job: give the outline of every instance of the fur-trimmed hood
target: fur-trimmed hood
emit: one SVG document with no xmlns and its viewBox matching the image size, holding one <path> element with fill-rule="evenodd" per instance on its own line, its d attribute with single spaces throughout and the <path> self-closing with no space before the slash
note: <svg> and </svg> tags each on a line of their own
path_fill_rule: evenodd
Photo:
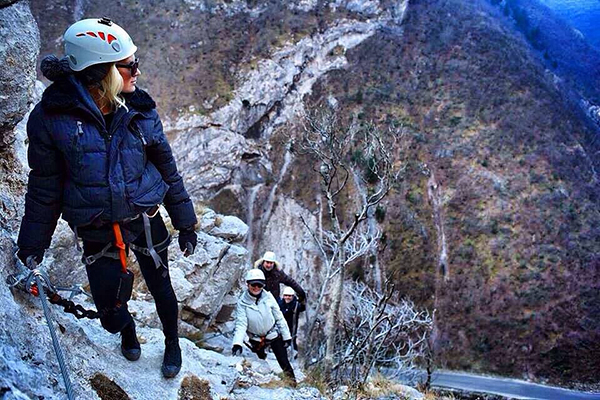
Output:
<svg viewBox="0 0 600 400">
<path fill-rule="evenodd" d="M 87 90 L 79 80 L 74 75 L 67 75 L 51 84 L 44 92 L 42 97 L 41 104 L 44 111 L 53 112 L 59 112 L 79 107 L 88 108 L 92 108 L 90 102 L 93 101 Z M 156 103 L 148 93 L 137 87 L 133 93 L 123 93 L 121 94 L 125 100 L 127 106 L 142 112 L 151 110 L 156 108 Z"/>
<path fill-rule="evenodd" d="M 48 79 L 54 82 L 44 92 L 42 99 L 42 106 L 45 111 L 54 112 L 59 112 L 79 107 L 89 109 L 93 114 L 97 109 L 84 83 L 86 78 L 73 71 L 72 71 L 66 58 L 59 59 L 53 55 L 45 56 L 41 63 L 41 69 L 44 76 Z M 156 104 L 148 93 L 138 88 L 131 94 L 121 93 L 128 107 L 143 112 L 156 108 Z M 104 69 L 108 70 L 109 64 L 101 64 L 108 66 Z"/>
</svg>

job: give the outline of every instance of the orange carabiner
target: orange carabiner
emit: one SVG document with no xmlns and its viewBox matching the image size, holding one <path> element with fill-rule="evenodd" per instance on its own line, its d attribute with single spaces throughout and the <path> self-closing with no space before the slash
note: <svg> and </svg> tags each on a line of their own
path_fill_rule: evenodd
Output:
<svg viewBox="0 0 600 400">
<path fill-rule="evenodd" d="M 115 245 L 119 250 L 119 255 L 121 263 L 123 273 L 127 273 L 127 262 L 126 247 L 124 242 L 123 242 L 121 230 L 118 222 L 113 222 L 113 229 L 115 237 Z"/>
</svg>

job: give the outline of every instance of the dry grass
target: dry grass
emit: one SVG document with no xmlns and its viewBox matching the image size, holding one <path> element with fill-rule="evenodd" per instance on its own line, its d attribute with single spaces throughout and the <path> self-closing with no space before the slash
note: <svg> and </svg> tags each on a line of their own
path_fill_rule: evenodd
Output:
<svg viewBox="0 0 600 400">
<path fill-rule="evenodd" d="M 210 385 L 208 381 L 199 379 L 196 375 L 191 375 L 185 377 L 182 382 L 181 386 L 178 393 L 178 400 L 207 400 L 212 398 L 210 391 Z"/>
<path fill-rule="evenodd" d="M 326 395 L 329 391 L 329 387 L 326 380 L 324 378 L 322 372 L 319 368 L 310 368 L 306 373 L 305 380 L 304 378 L 303 385 L 315 387 L 319 390 L 322 395 Z"/>
<path fill-rule="evenodd" d="M 272 379 L 271 381 L 261 384 L 260 387 L 268 389 L 288 388 L 292 388 L 295 387 L 295 383 L 289 378 L 282 373 L 280 374 L 279 375 L 280 379 Z"/>
<path fill-rule="evenodd" d="M 410 399 L 410 396 L 407 395 L 403 385 L 401 385 L 379 374 L 377 374 L 364 385 L 357 390 L 357 396 L 360 398 L 374 398 L 394 396 L 394 398 L 403 399 Z"/>
<path fill-rule="evenodd" d="M 112 380 L 103 374 L 97 373 L 90 379 L 91 386 L 95 390 L 97 394 L 100 399 L 105 400 L 130 400 L 130 398 L 124 390 L 117 384 Z"/>
<path fill-rule="evenodd" d="M 424 400 L 457 400 L 457 398 L 451 393 L 446 393 L 442 394 L 432 391 L 428 391 L 424 393 Z"/>
</svg>

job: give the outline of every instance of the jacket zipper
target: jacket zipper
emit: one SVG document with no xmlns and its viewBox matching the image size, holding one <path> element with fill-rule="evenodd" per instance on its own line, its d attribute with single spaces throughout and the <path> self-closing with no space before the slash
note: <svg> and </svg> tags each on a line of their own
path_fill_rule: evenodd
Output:
<svg viewBox="0 0 600 400">
<path fill-rule="evenodd" d="M 134 120 L 132 124 L 131 122 L 131 127 L 134 134 L 138 136 L 142 143 L 143 160 L 144 166 L 146 165 L 147 161 L 147 156 L 146 152 L 147 142 L 144 136 L 137 125 Z"/>
<path fill-rule="evenodd" d="M 137 136 L 138 136 L 142 143 L 145 148 L 147 146 L 147 142 L 144 136 L 140 131 L 137 125 L 138 124 L 133 123 L 132 126 L 133 130 Z"/>
<path fill-rule="evenodd" d="M 81 139 L 84 134 L 84 132 L 82 126 L 83 125 L 82 121 L 77 120 L 76 122 L 77 126 L 77 132 L 75 138 L 75 144 L 74 149 L 77 159 L 76 157 L 77 168 L 81 167 L 83 155 L 82 154 L 81 143 Z"/>
</svg>

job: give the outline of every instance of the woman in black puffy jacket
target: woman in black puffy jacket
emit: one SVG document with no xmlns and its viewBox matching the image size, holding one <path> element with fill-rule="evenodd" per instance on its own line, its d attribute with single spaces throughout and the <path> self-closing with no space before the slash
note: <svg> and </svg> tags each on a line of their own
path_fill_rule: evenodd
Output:
<svg viewBox="0 0 600 400">
<path fill-rule="evenodd" d="M 193 251 L 197 242 L 195 228 L 197 221 L 192 203 L 179 174 L 152 97 L 135 86 L 140 75 L 139 62 L 135 57 L 136 47 L 127 32 L 107 18 L 82 20 L 72 25 L 64 35 L 66 56 L 60 60 L 53 56 L 47 57 L 42 61 L 42 72 L 52 82 L 30 115 L 27 127 L 29 141 L 28 158 L 31 169 L 23 218 L 18 239 L 18 256 L 30 269 L 42 261 L 44 251 L 48 248 L 59 217 L 67 221 L 83 245 L 83 257 L 93 298 L 101 317 L 102 326 L 111 333 L 121 332 L 122 341 L 121 352 L 128 359 L 134 361 L 140 357 L 141 349 L 136 334 L 134 322 L 127 308 L 130 293 L 131 274 L 124 273 L 123 251 L 116 247 L 122 243 L 135 254 L 148 287 L 154 298 L 165 336 L 165 351 L 162 368 L 164 377 L 175 377 L 181 368 L 181 355 L 177 331 L 178 311 L 177 300 L 169 278 L 167 250 L 171 238 L 157 208 L 162 203 L 179 233 L 179 246 L 186 256 Z"/>
</svg>

